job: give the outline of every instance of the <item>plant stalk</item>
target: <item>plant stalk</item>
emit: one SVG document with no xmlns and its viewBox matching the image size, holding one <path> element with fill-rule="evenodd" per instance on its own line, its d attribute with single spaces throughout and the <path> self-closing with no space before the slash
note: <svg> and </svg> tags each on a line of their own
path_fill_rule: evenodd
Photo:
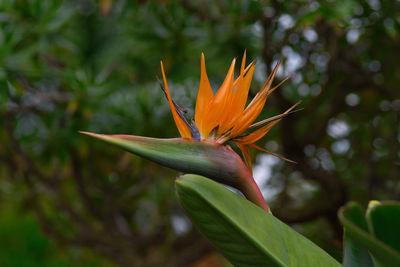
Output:
<svg viewBox="0 0 400 267">
<path fill-rule="evenodd" d="M 247 199 L 255 204 L 269 213 L 271 213 L 271 212 L 262 194 L 251 173 L 247 168 L 243 168 L 241 172 L 239 178 L 240 176 L 239 183 L 239 188 L 238 188 L 244 195 Z"/>
</svg>

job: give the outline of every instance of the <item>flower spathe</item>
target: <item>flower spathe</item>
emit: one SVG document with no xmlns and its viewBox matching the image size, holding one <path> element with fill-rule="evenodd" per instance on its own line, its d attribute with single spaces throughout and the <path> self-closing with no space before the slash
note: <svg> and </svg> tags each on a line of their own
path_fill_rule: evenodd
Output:
<svg viewBox="0 0 400 267">
<path fill-rule="evenodd" d="M 186 139 L 196 139 L 205 140 L 222 144 L 230 141 L 237 145 L 242 152 L 248 166 L 251 172 L 251 163 L 248 151 L 248 145 L 265 152 L 280 157 L 253 144 L 269 132 L 271 128 L 294 109 L 300 102 L 296 103 L 282 114 L 254 123 L 261 112 L 269 95 L 281 85 L 286 79 L 276 86 L 272 87 L 273 80 L 278 70 L 280 63 L 277 64 L 256 95 L 246 107 L 246 103 L 256 63 L 252 62 L 245 67 L 246 53 L 244 53 L 240 68 L 239 76 L 235 79 L 234 72 L 236 60 L 233 60 L 224 81 L 214 96 L 207 76 L 204 55 L 202 52 L 201 59 L 201 75 L 195 110 L 194 120 L 190 125 L 186 120 L 181 109 L 171 98 L 162 62 L 161 63 L 161 68 L 165 89 L 164 91 L 169 102 L 175 123 L 182 137 Z"/>
</svg>

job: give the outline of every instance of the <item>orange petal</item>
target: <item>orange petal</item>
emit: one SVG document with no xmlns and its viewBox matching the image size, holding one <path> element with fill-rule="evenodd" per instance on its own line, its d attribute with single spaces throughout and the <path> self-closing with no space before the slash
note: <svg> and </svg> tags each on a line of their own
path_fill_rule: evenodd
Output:
<svg viewBox="0 0 400 267">
<path fill-rule="evenodd" d="M 201 57 L 201 72 L 200 83 L 196 102 L 195 117 L 195 122 L 199 129 L 200 133 L 203 137 L 204 133 L 202 125 L 204 119 L 204 115 L 210 102 L 211 102 L 213 96 L 212 91 L 206 71 L 204 54 L 202 52 Z"/>
<path fill-rule="evenodd" d="M 281 115 L 275 116 L 269 119 L 264 120 L 258 123 L 251 125 L 249 128 L 254 125 L 256 125 L 260 124 L 260 126 L 263 124 L 267 123 L 268 120 L 273 119 L 269 123 L 253 132 L 243 137 L 240 137 L 236 139 L 236 141 L 245 144 L 249 144 L 257 142 L 260 139 L 268 133 L 274 125 L 278 123 L 283 117 L 291 112 L 295 107 L 301 103 L 301 101 L 298 101 L 297 103 L 292 106 L 283 113 Z"/>
<path fill-rule="evenodd" d="M 242 113 L 245 107 L 247 100 L 251 82 L 255 67 L 254 64 L 244 77 L 240 76 L 238 79 L 239 81 L 233 94 L 229 109 L 229 115 L 226 124 L 225 128 L 221 129 L 221 132 L 224 132 L 232 128 L 234 124 L 237 119 Z"/>
<path fill-rule="evenodd" d="M 254 64 L 244 77 L 242 82 L 238 84 L 238 85 L 236 89 L 233 94 L 233 101 L 232 101 L 236 106 L 236 110 L 239 114 L 243 111 L 246 104 L 250 87 L 250 86 L 255 68 Z"/>
<path fill-rule="evenodd" d="M 278 63 L 275 67 L 273 71 L 269 76 L 264 84 L 260 90 L 251 102 L 243 112 L 241 116 L 234 122 L 234 127 L 231 136 L 236 136 L 240 134 L 248 128 L 251 124 L 258 116 L 262 110 L 264 106 L 268 96 L 268 92 L 272 84 L 272 82 L 278 70 L 280 63 Z"/>
<path fill-rule="evenodd" d="M 244 144 L 251 144 L 257 141 L 267 134 L 275 124 L 277 124 L 280 120 L 280 119 L 269 123 L 261 128 L 260 128 L 246 136 L 235 139 L 235 141 Z"/>
<path fill-rule="evenodd" d="M 244 70 L 246 58 L 246 51 L 245 49 L 244 54 L 242 60 L 240 73 L 243 77 L 244 73 Z"/>
<path fill-rule="evenodd" d="M 252 175 L 252 164 L 248 149 L 248 146 L 246 145 L 234 142 L 239 148 L 241 151 L 245 160 L 247 166 L 251 173 Z"/>
<path fill-rule="evenodd" d="M 254 61 L 250 63 L 245 69 L 243 73 L 246 74 L 250 68 L 254 65 L 255 67 L 255 61 Z M 235 79 L 233 86 L 234 84 L 234 88 L 236 86 L 239 80 L 239 76 L 237 79 L 236 77 L 236 81 Z M 241 73 L 242 75 L 242 72 Z"/>
<path fill-rule="evenodd" d="M 203 123 L 201 127 L 204 134 L 203 137 L 206 138 L 211 131 L 217 126 L 221 123 L 225 115 L 227 104 L 229 102 L 232 95 L 235 60 L 234 58 L 227 74 L 226 78 L 214 97 L 212 99 L 208 107 L 204 117 Z"/>
<path fill-rule="evenodd" d="M 161 69 L 164 83 L 167 96 L 168 100 L 174 120 L 180 134 L 183 138 L 192 138 L 190 129 L 180 117 L 177 112 L 173 104 L 170 94 L 166 78 L 162 61 L 160 62 L 161 66 Z"/>
<path fill-rule="evenodd" d="M 245 87 L 243 83 L 245 77 L 245 73 L 247 73 L 247 70 L 253 66 L 252 62 L 245 70 L 246 54 L 246 49 L 242 58 L 242 59 L 239 77 L 235 80 L 234 84 L 234 88 L 236 85 L 236 89 L 234 89 L 233 95 L 231 103 L 232 107 L 231 108 L 231 112 L 235 113 L 236 116 L 237 110 L 238 102 L 242 102 L 244 97 L 245 99 L 245 103 L 247 100 L 248 93 L 245 94 L 245 96 L 243 96 L 237 92 L 245 90 Z M 251 78 L 250 76 L 250 80 L 251 82 Z M 252 77 L 252 72 L 251 75 Z M 232 117 L 233 113 L 231 116 Z"/>
</svg>

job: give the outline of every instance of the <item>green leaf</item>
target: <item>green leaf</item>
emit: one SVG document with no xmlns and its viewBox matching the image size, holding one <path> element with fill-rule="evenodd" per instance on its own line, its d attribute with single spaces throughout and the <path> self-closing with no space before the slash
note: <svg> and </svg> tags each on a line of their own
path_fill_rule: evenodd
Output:
<svg viewBox="0 0 400 267">
<path fill-rule="evenodd" d="M 82 133 L 115 145 L 133 153 L 153 161 L 167 167 L 188 173 L 193 173 L 202 175 L 213 179 L 219 182 L 239 188 L 239 183 L 244 172 L 248 172 L 248 170 L 239 156 L 231 149 L 215 143 L 184 139 L 180 138 L 166 139 L 162 139 L 128 135 L 108 135 L 85 132 L 80 132 Z"/>
<path fill-rule="evenodd" d="M 379 265 L 386 266 L 400 266 L 400 254 L 394 249 L 376 238 L 366 230 L 364 223 L 360 222 L 360 218 L 359 213 L 361 209 L 356 203 L 352 202 L 347 205 L 339 210 L 339 218 L 344 227 L 346 233 L 358 246 L 368 250 L 373 256 Z"/>
<path fill-rule="evenodd" d="M 195 175 L 185 175 L 176 180 L 176 190 L 179 202 L 193 222 L 200 230 L 222 253 L 235 266 L 302 266 L 306 267 L 313 266 L 341 266 L 338 262 L 316 245 L 270 214 L 238 195 L 233 193 L 218 183 L 203 177 Z"/>
<path fill-rule="evenodd" d="M 370 206 L 367 211 L 366 217 L 370 227 L 370 232 L 378 239 L 391 247 L 396 250 L 400 253 L 400 203 L 396 202 L 387 202 Z"/>
<path fill-rule="evenodd" d="M 344 243 L 343 252 L 344 250 L 343 263 L 344 267 L 365 267 L 374 266 L 371 258 L 367 250 L 357 244 L 348 233 L 348 229 L 346 227 L 344 230 Z M 357 203 L 351 202 L 347 206 L 343 211 L 343 216 L 352 223 L 359 228 L 364 231 L 368 231 L 368 226 L 361 208 Z"/>
</svg>

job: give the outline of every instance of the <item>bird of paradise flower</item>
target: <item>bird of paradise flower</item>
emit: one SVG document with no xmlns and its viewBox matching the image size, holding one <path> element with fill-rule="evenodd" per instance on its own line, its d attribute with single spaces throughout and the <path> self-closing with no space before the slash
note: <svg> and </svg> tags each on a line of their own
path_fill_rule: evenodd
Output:
<svg viewBox="0 0 400 267">
<path fill-rule="evenodd" d="M 244 53 L 240 68 L 239 76 L 234 80 L 234 72 L 236 59 L 233 60 L 225 79 L 218 91 L 214 95 L 211 88 L 206 71 L 204 54 L 201 55 L 201 73 L 199 89 L 196 103 L 194 120 L 189 123 L 185 117 L 185 111 L 172 100 L 163 65 L 161 61 L 161 69 L 164 86 L 159 83 L 169 103 L 175 123 L 182 138 L 161 139 L 128 135 L 109 135 L 80 132 L 121 147 L 126 150 L 154 161 L 168 167 L 188 173 L 200 174 L 238 189 L 251 201 L 268 212 L 268 207 L 252 175 L 252 166 L 248 148 L 250 146 L 267 153 L 288 161 L 292 161 L 264 149 L 254 144 L 269 132 L 274 125 L 287 115 L 295 111 L 295 107 L 301 103 L 299 101 L 283 113 L 254 123 L 261 112 L 269 95 L 279 87 L 287 78 L 275 86 L 271 86 L 280 65 L 279 61 L 259 91 L 246 107 L 247 100 L 256 63 L 252 62 L 245 67 L 246 53 Z M 236 153 L 228 146 L 223 146 L 229 141 L 234 143 L 241 151 L 246 162 L 247 168 Z"/>
<path fill-rule="evenodd" d="M 184 116 L 184 111 L 172 99 L 169 90 L 164 70 L 163 64 L 161 61 L 161 70 L 165 88 L 160 84 L 168 100 L 175 123 L 181 136 L 186 139 L 194 139 L 205 140 L 222 144 L 231 141 L 239 147 L 245 159 L 250 171 L 252 170 L 251 162 L 248 150 L 248 146 L 252 147 L 290 162 L 294 162 L 276 154 L 266 150 L 254 144 L 269 132 L 273 126 L 279 122 L 281 118 L 289 114 L 296 106 L 300 104 L 300 101 L 281 114 L 252 124 L 260 114 L 264 106 L 269 95 L 288 79 L 287 78 L 277 85 L 272 88 L 272 83 L 281 63 L 279 61 L 257 94 L 247 107 L 245 108 L 252 79 L 256 63 L 252 62 L 245 68 L 246 54 L 245 52 L 241 64 L 239 77 L 234 80 L 234 71 L 236 59 L 233 60 L 224 81 L 218 91 L 213 95 L 206 71 L 204 54 L 202 52 L 201 59 L 201 71 L 200 84 L 197 97 L 194 120 L 189 124 Z M 250 130 L 254 131 L 250 133 L 245 132 Z"/>
</svg>

